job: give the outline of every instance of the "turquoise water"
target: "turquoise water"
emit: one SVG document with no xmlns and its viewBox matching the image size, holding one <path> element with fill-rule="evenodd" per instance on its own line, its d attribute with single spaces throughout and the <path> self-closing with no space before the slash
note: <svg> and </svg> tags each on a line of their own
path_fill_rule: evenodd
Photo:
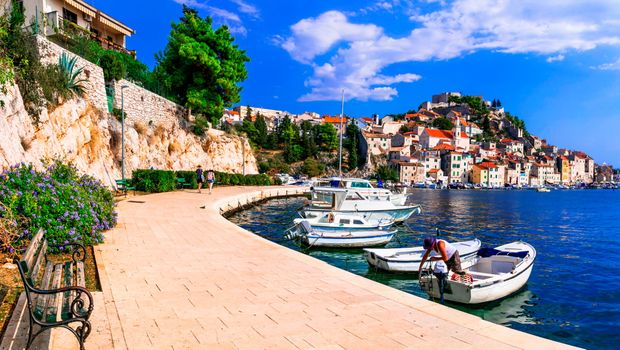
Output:
<svg viewBox="0 0 620 350">
<path fill-rule="evenodd" d="M 386 247 L 420 245 L 424 235 L 434 234 L 436 228 L 440 228 L 440 235 L 449 240 L 462 240 L 477 237 L 486 245 L 495 246 L 517 240 L 527 241 L 537 249 L 538 255 L 530 280 L 524 289 L 506 299 L 475 308 L 453 304 L 449 305 L 495 323 L 566 343 L 590 349 L 620 349 L 620 191 L 600 190 L 553 191 L 549 193 L 540 193 L 533 191 L 451 191 L 415 190 L 408 201 L 422 205 L 422 214 L 414 217 L 401 227 L 399 236 Z M 291 225 L 303 198 L 273 200 L 249 210 L 234 215 L 230 220 L 259 235 L 288 247 L 305 253 L 338 267 L 418 296 L 427 297 L 420 289 L 417 280 L 408 275 L 379 272 L 369 267 L 362 255 L 362 250 L 304 250 L 296 242 L 283 240 L 284 230 Z"/>
</svg>

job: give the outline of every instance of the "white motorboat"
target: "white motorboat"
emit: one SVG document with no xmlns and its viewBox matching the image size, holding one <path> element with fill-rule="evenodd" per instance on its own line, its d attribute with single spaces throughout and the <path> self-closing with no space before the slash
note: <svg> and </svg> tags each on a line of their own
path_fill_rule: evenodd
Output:
<svg viewBox="0 0 620 350">
<path fill-rule="evenodd" d="M 538 189 L 537 187 L 537 192 L 549 192 L 551 191 L 550 188 L 544 187 L 539 187 Z"/>
<path fill-rule="evenodd" d="M 301 242 L 306 245 L 312 247 L 350 248 L 359 248 L 386 245 L 393 238 L 397 231 L 395 230 L 348 230 L 344 229 L 340 230 L 322 230 L 313 228 L 307 221 L 303 220 L 298 224 L 303 232 L 300 235 Z"/>
<path fill-rule="evenodd" d="M 466 273 L 463 277 L 450 271 L 448 275 L 443 293 L 443 299 L 465 304 L 479 304 L 501 299 L 521 289 L 527 282 L 532 271 L 537 251 L 529 244 L 524 242 L 514 242 L 494 248 L 480 248 L 475 264 L 465 269 Z M 441 298 L 438 275 L 426 273 L 419 278 L 420 287 L 430 296 L 436 298 Z"/>
<path fill-rule="evenodd" d="M 421 245 L 420 247 L 400 248 L 372 249 L 364 249 L 364 255 L 369 265 L 381 270 L 396 272 L 418 272 L 420 263 L 426 251 Z M 461 260 L 463 269 L 467 266 L 467 263 L 474 260 L 481 245 L 480 239 L 471 240 L 451 243 L 458 250 Z M 436 251 L 431 251 L 431 257 L 437 255 Z"/>
<path fill-rule="evenodd" d="M 299 218 L 294 220 L 294 222 L 297 226 L 301 221 L 306 221 L 314 228 L 322 230 L 384 230 L 390 228 L 394 223 L 394 221 L 390 219 L 378 220 L 367 220 L 362 215 L 356 214 L 347 214 L 336 212 L 329 212 L 319 217 L 308 219 Z"/>
<path fill-rule="evenodd" d="M 382 220 L 391 219 L 395 222 L 402 222 L 406 220 L 415 213 L 420 213 L 421 210 L 419 206 L 398 206 L 387 200 L 371 199 L 354 189 L 328 188 L 314 188 L 311 192 L 312 203 L 300 209 L 300 215 L 304 218 L 310 219 L 324 216 L 328 212 L 338 212 L 346 214 L 358 214 L 369 220 Z"/>
<path fill-rule="evenodd" d="M 370 200 L 386 200 L 397 206 L 401 206 L 405 205 L 407 197 L 407 193 L 396 193 L 384 188 L 377 188 L 372 185 L 369 180 L 357 178 L 330 178 L 332 179 L 318 180 L 314 189 L 328 189 L 332 188 L 351 189 L 356 191 Z"/>
</svg>

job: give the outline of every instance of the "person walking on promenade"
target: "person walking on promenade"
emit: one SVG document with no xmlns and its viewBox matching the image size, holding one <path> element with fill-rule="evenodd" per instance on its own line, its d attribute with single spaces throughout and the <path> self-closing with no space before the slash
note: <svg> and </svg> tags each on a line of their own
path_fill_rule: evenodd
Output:
<svg viewBox="0 0 620 350">
<path fill-rule="evenodd" d="M 198 189 L 198 193 L 201 193 L 201 190 L 203 182 L 204 182 L 203 171 L 200 164 L 199 164 L 196 170 Z"/>
<path fill-rule="evenodd" d="M 459 253 L 455 246 L 444 240 L 435 238 L 436 237 L 428 236 L 423 240 L 423 247 L 426 251 L 420 263 L 418 272 L 420 273 L 425 263 L 429 258 L 431 251 L 435 251 L 439 254 L 438 256 L 430 257 L 430 261 L 443 261 L 446 265 L 448 269 L 460 275 L 464 274 L 461 266 L 461 262 Z"/>
<path fill-rule="evenodd" d="M 211 169 L 207 171 L 207 181 L 209 185 L 209 194 L 211 194 L 212 193 L 212 189 L 215 181 L 215 174 L 213 170 Z"/>
</svg>

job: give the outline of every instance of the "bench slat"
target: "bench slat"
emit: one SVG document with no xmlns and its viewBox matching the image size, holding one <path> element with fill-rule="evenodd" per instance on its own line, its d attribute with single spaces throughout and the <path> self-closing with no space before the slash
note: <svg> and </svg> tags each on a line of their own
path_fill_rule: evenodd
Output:
<svg viewBox="0 0 620 350">
<path fill-rule="evenodd" d="M 85 282 L 85 275 L 84 262 L 80 261 L 78 261 L 77 264 L 77 268 L 76 272 L 77 276 L 76 275 L 77 282 L 77 286 L 86 287 Z"/>
<path fill-rule="evenodd" d="M 49 295 L 36 295 L 36 301 L 34 302 L 35 308 L 33 312 L 37 318 L 37 319 L 42 320 L 44 314 L 46 310 L 47 303 L 51 296 Z M 40 289 L 44 290 L 49 289 L 50 282 L 53 275 L 52 270 L 53 272 L 53 263 L 48 261 L 46 266 L 44 272 L 41 282 Z"/>
<path fill-rule="evenodd" d="M 57 321 L 58 311 L 61 305 L 62 299 L 62 294 L 60 293 L 50 295 L 50 299 L 47 305 L 45 319 L 48 322 L 53 322 Z M 62 264 L 58 264 L 54 266 L 52 285 L 49 286 L 49 289 L 55 289 L 60 288 L 63 266 Z"/>
<path fill-rule="evenodd" d="M 63 292 L 62 315 L 62 319 L 66 319 L 70 318 L 70 304 L 73 299 L 76 295 L 76 292 Z M 64 275 L 62 279 L 63 281 L 62 287 L 70 286 L 74 285 L 73 282 L 73 262 L 68 262 L 64 264 L 64 269 L 63 271 Z"/>
<path fill-rule="evenodd" d="M 33 238 L 30 243 L 26 251 L 23 256 L 22 261 L 26 265 L 21 265 L 26 268 L 25 271 L 28 272 L 31 270 L 34 260 L 35 254 L 38 250 L 40 244 L 44 234 L 43 230 L 39 229 L 37 233 Z"/>
<path fill-rule="evenodd" d="M 38 279 L 39 275 L 39 271 L 42 265 L 46 255 L 47 247 L 47 240 L 44 240 L 38 253 L 35 263 L 29 276 L 32 284 L 34 286 Z"/>
</svg>

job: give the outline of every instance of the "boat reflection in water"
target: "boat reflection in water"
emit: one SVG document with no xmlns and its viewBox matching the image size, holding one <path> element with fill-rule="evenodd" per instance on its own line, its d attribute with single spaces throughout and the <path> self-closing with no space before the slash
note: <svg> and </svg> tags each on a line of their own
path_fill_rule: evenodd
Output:
<svg viewBox="0 0 620 350">
<path fill-rule="evenodd" d="M 527 324 L 531 325 L 539 323 L 532 315 L 529 310 L 536 306 L 538 298 L 535 294 L 526 287 L 521 291 L 500 301 L 487 303 L 478 308 L 474 309 L 470 306 L 466 309 L 461 306 L 455 305 L 451 305 L 458 309 L 462 309 L 467 312 L 475 314 L 488 321 L 498 324 L 509 326 L 512 324 Z"/>
</svg>

